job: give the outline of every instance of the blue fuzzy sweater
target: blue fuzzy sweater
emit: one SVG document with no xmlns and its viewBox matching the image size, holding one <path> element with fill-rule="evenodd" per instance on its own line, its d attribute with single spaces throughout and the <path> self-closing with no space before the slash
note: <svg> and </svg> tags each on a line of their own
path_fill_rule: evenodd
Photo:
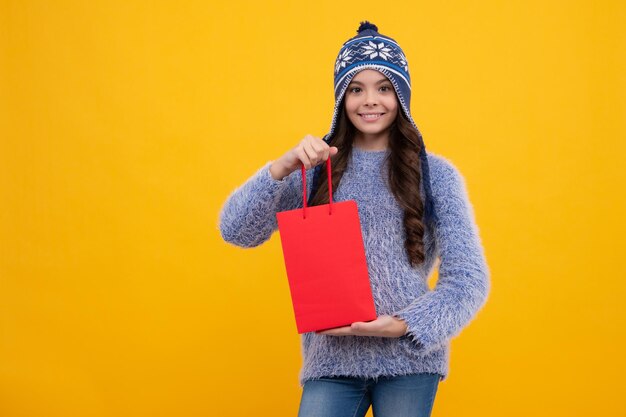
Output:
<svg viewBox="0 0 626 417">
<path fill-rule="evenodd" d="M 404 244 L 403 212 L 386 184 L 389 149 L 372 151 L 353 147 L 347 167 L 333 196 L 334 201 L 356 200 L 358 207 L 372 291 L 378 315 L 394 315 L 405 320 L 408 326 L 407 334 L 398 338 L 320 335 L 313 332 L 301 334 L 303 365 L 298 377 L 301 386 L 309 379 L 336 375 L 374 378 L 424 372 L 438 373 L 444 381 L 449 373 L 450 339 L 458 335 L 484 305 L 490 289 L 490 275 L 463 177 L 451 162 L 439 155 L 428 153 L 433 200 L 438 219 L 434 234 L 426 230 L 424 237 L 426 262 L 411 268 Z M 276 212 L 303 207 L 301 170 L 297 170 L 281 180 L 274 180 L 269 173 L 270 161 L 230 194 L 219 214 L 219 230 L 224 240 L 240 247 L 249 248 L 257 246 L 268 240 L 277 229 Z M 427 279 L 438 256 L 440 260 L 438 281 L 434 289 L 429 289 Z M 307 192 L 310 196 L 314 169 L 307 170 Z M 424 199 L 423 185 L 420 192 Z"/>
</svg>

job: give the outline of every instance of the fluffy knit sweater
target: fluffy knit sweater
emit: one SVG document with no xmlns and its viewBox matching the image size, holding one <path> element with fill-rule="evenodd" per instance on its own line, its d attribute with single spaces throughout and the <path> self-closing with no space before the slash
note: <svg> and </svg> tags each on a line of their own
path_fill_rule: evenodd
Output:
<svg viewBox="0 0 626 417">
<path fill-rule="evenodd" d="M 349 376 L 374 378 L 425 372 L 441 374 L 440 380 L 445 380 L 449 372 L 450 339 L 458 335 L 484 305 L 490 289 L 490 275 L 463 177 L 455 166 L 444 157 L 428 152 L 433 200 L 438 219 L 433 233 L 427 227 L 424 237 L 425 262 L 412 268 L 404 245 L 403 212 L 389 188 L 387 166 L 390 150 L 369 150 L 353 147 L 346 169 L 333 196 L 334 201 L 356 200 L 358 209 L 370 280 L 377 315 L 393 315 L 404 320 L 408 326 L 406 335 L 397 338 L 323 335 L 311 332 L 300 335 L 303 364 L 298 376 L 301 387 L 308 380 L 326 376 Z M 224 240 L 239 247 L 248 248 L 257 246 L 268 240 L 277 229 L 276 212 L 303 207 L 301 170 L 296 170 L 281 180 L 274 180 L 269 171 L 271 160 L 228 196 L 219 214 L 218 228 Z M 434 289 L 429 289 L 427 280 L 438 256 L 440 260 L 438 280 Z M 314 169 L 307 171 L 307 195 L 310 195 Z M 424 199 L 423 185 L 420 191 Z"/>
</svg>

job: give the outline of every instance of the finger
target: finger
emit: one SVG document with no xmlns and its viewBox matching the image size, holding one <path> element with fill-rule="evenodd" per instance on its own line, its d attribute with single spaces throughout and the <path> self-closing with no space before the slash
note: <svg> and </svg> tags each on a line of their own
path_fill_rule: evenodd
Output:
<svg viewBox="0 0 626 417">
<path fill-rule="evenodd" d="M 353 334 L 352 330 L 351 330 L 350 326 L 346 326 L 342 327 L 330 329 L 329 329 L 321 331 L 316 331 L 317 334 L 335 335 L 336 336 L 348 335 Z"/>
<path fill-rule="evenodd" d="M 318 164 L 319 158 L 317 153 L 310 142 L 307 142 L 303 144 L 303 148 L 309 158 L 310 161 L 313 167 L 314 166 Z"/>
<path fill-rule="evenodd" d="M 329 148 L 327 144 L 321 139 L 316 139 L 312 141 L 312 146 L 320 157 L 321 158 L 320 160 L 324 161 L 328 159 L 329 155 Z"/>
<path fill-rule="evenodd" d="M 379 332 L 382 328 L 383 327 L 379 320 L 375 320 L 371 322 L 356 322 L 352 324 L 352 329 L 359 332 L 364 333 L 366 333 Z"/>
<path fill-rule="evenodd" d="M 336 336 L 341 335 L 341 332 L 340 332 L 336 330 L 325 330 L 327 331 L 316 332 L 317 334 L 330 335 Z"/>
<path fill-rule="evenodd" d="M 312 166 L 312 164 L 306 152 L 301 148 L 297 148 L 295 151 L 296 155 L 305 167 L 306 169 L 310 169 Z"/>
<path fill-rule="evenodd" d="M 317 334 L 328 335 L 337 335 L 337 332 L 333 330 L 327 330 L 323 331 L 318 331 L 314 332 Z"/>
<path fill-rule="evenodd" d="M 376 332 L 376 329 L 366 325 L 368 324 L 366 323 L 360 322 L 356 322 L 351 325 L 351 327 L 352 331 L 356 334 L 361 335 L 367 335 L 372 334 Z"/>
<path fill-rule="evenodd" d="M 339 328 L 330 329 L 323 331 L 327 334 L 337 335 L 341 335 L 348 334 L 350 331 L 350 327 L 341 327 Z"/>
<path fill-rule="evenodd" d="M 362 322 L 364 321 L 358 322 L 354 322 L 357 323 L 360 325 L 367 327 L 379 327 L 382 323 L 381 318 L 379 317 L 375 319 L 370 321 Z"/>
<path fill-rule="evenodd" d="M 355 322 L 356 323 L 352 323 L 351 328 L 355 331 L 362 331 L 367 329 L 362 326 L 363 323 Z"/>
<path fill-rule="evenodd" d="M 318 154 L 320 155 L 321 161 L 326 161 L 329 157 L 329 148 L 326 146 L 321 145 L 318 149 Z"/>
</svg>

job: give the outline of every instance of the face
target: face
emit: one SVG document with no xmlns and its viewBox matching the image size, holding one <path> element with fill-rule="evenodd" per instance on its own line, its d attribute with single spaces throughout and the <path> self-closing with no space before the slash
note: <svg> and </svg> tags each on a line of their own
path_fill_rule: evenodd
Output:
<svg viewBox="0 0 626 417">
<path fill-rule="evenodd" d="M 394 122 L 398 112 L 398 101 L 392 84 L 385 75 L 375 70 L 365 69 L 356 74 L 349 84 L 345 94 L 345 110 L 349 119 L 358 130 L 354 141 L 362 147 L 370 149 L 382 149 L 388 147 L 389 137 L 389 128 Z"/>
</svg>

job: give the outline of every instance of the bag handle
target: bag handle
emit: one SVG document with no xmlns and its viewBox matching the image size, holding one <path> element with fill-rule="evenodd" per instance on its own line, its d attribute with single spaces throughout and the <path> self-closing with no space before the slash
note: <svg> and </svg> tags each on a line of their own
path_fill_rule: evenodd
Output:
<svg viewBox="0 0 626 417">
<path fill-rule="evenodd" d="M 330 155 L 326 161 L 328 182 L 329 200 L 329 215 L 333 214 L 332 213 L 333 202 L 332 193 L 332 189 L 331 166 L 331 160 Z M 304 164 L 302 164 L 301 169 L 303 188 L 303 219 L 307 218 L 306 217 L 307 199 L 306 190 L 307 192 L 306 179 L 306 169 Z"/>
</svg>

